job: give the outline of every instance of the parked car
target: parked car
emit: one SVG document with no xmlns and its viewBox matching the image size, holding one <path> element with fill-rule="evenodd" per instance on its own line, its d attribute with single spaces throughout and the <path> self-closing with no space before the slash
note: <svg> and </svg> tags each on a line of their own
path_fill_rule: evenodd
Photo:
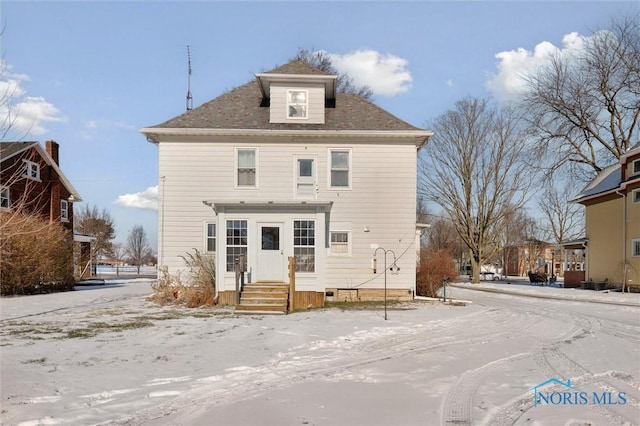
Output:
<svg viewBox="0 0 640 426">
<path fill-rule="evenodd" d="M 499 276 L 493 272 L 483 271 L 484 272 L 480 272 L 480 279 L 484 281 L 494 281 L 499 279 Z"/>
</svg>

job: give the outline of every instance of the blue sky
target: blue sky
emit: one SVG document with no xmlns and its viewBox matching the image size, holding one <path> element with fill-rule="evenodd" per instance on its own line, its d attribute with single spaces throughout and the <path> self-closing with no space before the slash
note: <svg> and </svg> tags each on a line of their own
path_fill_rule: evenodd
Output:
<svg viewBox="0 0 640 426">
<path fill-rule="evenodd" d="M 3 64 L 0 74 L 0 89 L 11 89 L 12 112 L 19 116 L 6 140 L 56 140 L 60 145 L 60 166 L 85 202 L 108 210 L 115 220 L 117 241 L 123 242 L 133 225 L 142 225 L 156 248 L 157 147 L 147 142 L 138 129 L 160 123 L 184 112 L 187 81 L 187 44 L 191 48 L 192 68 L 191 89 L 195 107 L 253 79 L 255 74 L 288 62 L 300 48 L 327 51 L 341 70 L 347 70 L 357 83 L 371 85 L 376 104 L 417 127 L 423 127 L 466 95 L 506 100 L 518 93 L 517 74 L 538 64 L 549 50 L 563 52 L 577 48 L 582 37 L 609 26 L 612 18 L 640 10 L 639 1 L 537 1 L 474 1 L 281 2 L 259 1 L 225 2 L 210 1 L 188 2 L 145 1 L 81 2 L 0 1 L 0 16 L 4 29 L 0 42 Z"/>
</svg>

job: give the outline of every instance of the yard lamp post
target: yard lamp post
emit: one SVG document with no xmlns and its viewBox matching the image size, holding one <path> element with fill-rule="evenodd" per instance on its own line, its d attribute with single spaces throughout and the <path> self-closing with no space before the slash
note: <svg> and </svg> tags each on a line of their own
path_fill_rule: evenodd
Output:
<svg viewBox="0 0 640 426">
<path fill-rule="evenodd" d="M 373 265 L 373 270 L 374 274 L 377 273 L 377 251 L 382 250 L 384 254 L 384 319 L 387 320 L 388 319 L 387 314 L 387 254 L 390 253 L 393 255 L 393 263 L 389 269 L 391 270 L 392 274 L 397 275 L 400 268 L 396 264 L 396 256 L 393 250 L 387 250 L 381 247 L 377 247 L 374 252 Z"/>
</svg>

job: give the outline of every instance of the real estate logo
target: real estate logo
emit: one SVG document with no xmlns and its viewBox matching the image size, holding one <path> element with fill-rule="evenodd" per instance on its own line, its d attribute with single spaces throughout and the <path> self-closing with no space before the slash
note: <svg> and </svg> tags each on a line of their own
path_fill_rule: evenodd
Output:
<svg viewBox="0 0 640 426">
<path fill-rule="evenodd" d="M 534 392 L 534 407 L 541 405 L 555 406 L 560 405 L 623 405 L 627 403 L 626 392 L 614 392 L 610 391 L 598 392 L 577 391 L 571 384 L 570 378 L 565 382 L 555 378 L 551 378 L 539 384 L 532 388 Z M 544 387 L 553 387 L 554 390 L 545 390 Z M 560 390 L 555 389 L 560 388 Z"/>
</svg>

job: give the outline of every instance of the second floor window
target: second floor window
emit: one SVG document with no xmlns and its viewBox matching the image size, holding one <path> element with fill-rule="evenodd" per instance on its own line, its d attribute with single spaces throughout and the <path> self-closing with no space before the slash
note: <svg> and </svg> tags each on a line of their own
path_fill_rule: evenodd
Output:
<svg viewBox="0 0 640 426">
<path fill-rule="evenodd" d="M 350 150 L 330 150 L 330 188 L 350 188 Z"/>
<path fill-rule="evenodd" d="M 40 180 L 40 166 L 38 163 L 27 160 L 23 160 L 24 162 L 23 176 L 24 176 L 30 179 L 36 180 Z"/>
<path fill-rule="evenodd" d="M 68 222 L 69 220 L 69 202 L 65 200 L 61 200 L 60 206 L 61 210 L 61 221 Z"/>
<path fill-rule="evenodd" d="M 240 187 L 257 187 L 257 161 L 256 157 L 257 151 L 255 148 L 251 149 L 244 149 L 237 149 L 237 170 L 236 185 Z"/>
</svg>

